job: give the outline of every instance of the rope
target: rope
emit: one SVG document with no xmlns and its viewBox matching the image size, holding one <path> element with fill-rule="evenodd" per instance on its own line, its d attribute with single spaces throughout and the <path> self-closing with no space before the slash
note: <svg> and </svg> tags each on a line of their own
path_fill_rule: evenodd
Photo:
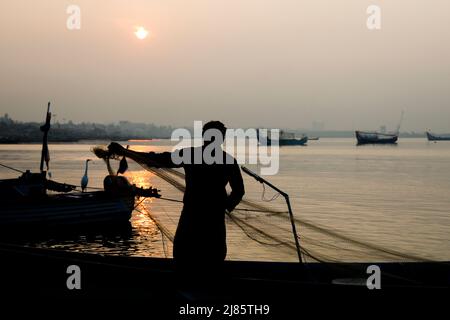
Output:
<svg viewBox="0 0 450 320">
<path fill-rule="evenodd" d="M 4 167 L 13 171 L 21 173 L 24 173 L 24 171 L 8 166 L 4 164 L 1 164 L 0 162 L 0 166 Z"/>
<path fill-rule="evenodd" d="M 183 203 L 183 201 L 181 200 L 169 198 L 161 197 L 157 198 L 163 200 L 164 200 L 172 202 Z"/>
<path fill-rule="evenodd" d="M 279 193 L 274 194 L 271 199 L 266 199 L 265 196 L 266 190 L 264 182 L 262 185 L 263 191 L 261 196 L 261 200 L 267 202 L 271 202 L 277 199 L 281 194 Z"/>
<path fill-rule="evenodd" d="M 236 208 L 232 210 L 235 211 L 251 212 L 268 213 L 273 213 L 278 214 L 281 212 L 277 211 L 272 211 L 253 209 Z M 162 197 L 158 197 L 160 198 L 155 198 L 157 199 L 164 200 L 172 202 L 181 203 L 183 203 L 183 201 L 181 200 L 170 198 Z M 288 211 L 285 211 L 281 213 L 288 213 Z"/>
</svg>

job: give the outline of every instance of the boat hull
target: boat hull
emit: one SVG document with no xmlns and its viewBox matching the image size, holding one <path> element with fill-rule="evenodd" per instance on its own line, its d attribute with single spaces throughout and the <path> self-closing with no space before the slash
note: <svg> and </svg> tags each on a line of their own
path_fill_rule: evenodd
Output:
<svg viewBox="0 0 450 320">
<path fill-rule="evenodd" d="M 9 276 L 2 281 L 2 288 L 9 293 L 16 292 L 22 299 L 26 293 L 33 297 L 40 296 L 64 298 L 116 298 L 144 298 L 148 301 L 173 301 L 177 299 L 185 300 L 186 294 L 180 296 L 180 283 L 175 271 L 173 259 L 97 255 L 93 254 L 26 247 L 14 245 L 0 244 L 0 272 Z M 222 301 L 226 298 L 241 299 L 248 301 L 249 297 L 266 301 L 294 298 L 298 302 L 297 295 L 290 296 L 292 292 L 310 289 L 332 289 L 367 293 L 368 267 L 375 264 L 383 271 L 382 290 L 397 289 L 450 288 L 450 266 L 448 262 L 359 263 L 308 263 L 304 264 L 292 263 L 236 261 L 226 261 L 219 280 L 221 284 L 214 294 L 207 295 L 210 301 Z M 82 276 L 81 290 L 67 290 L 65 269 L 72 265 L 79 266 Z M 198 301 L 193 293 L 189 300 Z"/>
<path fill-rule="evenodd" d="M 125 222 L 130 219 L 134 205 L 134 196 L 116 197 L 112 197 L 102 191 L 97 192 L 77 193 L 48 195 L 48 196 L 36 198 L 25 198 L 18 201 L 16 200 L 3 202 L 0 213 L 0 229 L 19 229 L 31 227 L 35 229 L 44 228 L 75 227 L 88 225 L 112 223 Z"/>
<path fill-rule="evenodd" d="M 267 139 L 267 145 L 277 144 L 280 146 L 305 146 L 308 141 L 308 137 L 306 136 L 299 139 L 285 139 L 275 140 Z"/>
<path fill-rule="evenodd" d="M 396 144 L 398 139 L 398 135 L 392 134 L 385 134 L 374 132 L 369 132 L 355 131 L 355 135 L 357 140 L 358 145 L 367 144 Z"/>
<path fill-rule="evenodd" d="M 428 132 L 426 132 L 427 138 L 430 141 L 450 141 L 450 136 L 442 136 L 434 135 Z"/>
</svg>

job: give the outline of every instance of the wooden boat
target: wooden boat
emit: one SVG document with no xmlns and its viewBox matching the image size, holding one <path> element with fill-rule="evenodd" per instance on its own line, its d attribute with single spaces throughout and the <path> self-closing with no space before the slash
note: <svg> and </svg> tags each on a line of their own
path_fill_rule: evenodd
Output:
<svg viewBox="0 0 450 320">
<path fill-rule="evenodd" d="M 355 134 L 358 144 L 393 144 L 397 143 L 398 138 L 398 134 L 393 134 L 374 132 L 355 131 Z"/>
<path fill-rule="evenodd" d="M 268 136 L 264 138 L 268 146 L 272 145 L 273 144 L 277 144 L 280 146 L 303 146 L 307 144 L 308 140 L 308 136 L 304 135 L 300 138 L 296 138 L 294 133 L 286 132 L 282 130 L 280 130 L 280 134 L 278 139 L 272 139 Z M 257 132 L 257 136 L 258 140 L 260 139 L 259 130 L 258 128 Z"/>
<path fill-rule="evenodd" d="M 432 134 L 432 133 L 427 131 L 426 133 L 428 141 L 450 141 L 450 135 L 438 135 Z"/>
<path fill-rule="evenodd" d="M 306 136 L 304 136 L 298 139 L 296 138 L 280 138 L 278 142 L 279 145 L 282 146 L 301 146 L 306 145 L 308 141 L 308 137 Z M 271 140 L 270 144 L 274 143 Z"/>
<path fill-rule="evenodd" d="M 355 135 L 357 140 L 357 145 L 370 144 L 396 144 L 399 136 L 400 129 L 404 114 L 402 110 L 398 125 L 395 132 L 391 133 L 385 133 L 385 126 L 382 127 L 382 132 L 372 131 L 358 131 L 360 130 L 355 131 Z"/>
<path fill-rule="evenodd" d="M 41 173 L 31 173 L 28 169 L 18 179 L 8 179 L 0 180 L 0 228 L 3 232 L 11 230 L 25 232 L 30 229 L 37 230 L 57 229 L 63 227 L 80 227 L 120 223 L 129 221 L 133 210 L 136 197 L 159 197 L 158 190 L 150 187 L 146 189 L 131 185 L 124 176 L 108 175 L 104 180 L 104 189 L 92 192 L 82 192 L 76 191 L 77 186 L 57 182 L 47 178 L 47 173 L 43 168 L 45 162 L 48 169 L 49 155 L 47 141 L 47 133 L 50 128 L 50 121 L 51 115 L 48 108 L 46 124 L 41 128 L 44 132 L 44 136 L 41 159 Z"/>
</svg>

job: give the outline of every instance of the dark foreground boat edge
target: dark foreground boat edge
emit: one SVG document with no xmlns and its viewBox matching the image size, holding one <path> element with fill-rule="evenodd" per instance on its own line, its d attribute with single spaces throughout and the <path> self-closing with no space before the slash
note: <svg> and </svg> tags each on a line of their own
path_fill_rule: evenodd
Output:
<svg viewBox="0 0 450 320">
<path fill-rule="evenodd" d="M 4 277 L 2 287 L 25 295 L 38 293 L 58 297 L 72 296 L 92 298 L 110 296 L 124 296 L 131 297 L 135 295 L 156 298 L 166 295 L 174 297 L 179 295 L 180 288 L 173 260 L 166 258 L 112 256 L 27 247 L 10 244 L 0 244 L 1 262 L 0 273 L 9 277 Z M 226 261 L 223 272 L 217 281 L 223 286 L 217 294 L 218 300 L 237 297 L 244 295 L 267 297 L 276 296 L 287 289 L 298 290 L 312 288 L 367 291 L 366 281 L 370 275 L 367 268 L 372 264 L 380 267 L 382 289 L 408 288 L 412 290 L 421 289 L 450 289 L 450 262 L 364 263 L 308 263 L 240 261 Z M 82 274 L 81 280 L 82 290 L 68 290 L 66 283 L 68 277 L 67 268 L 72 265 L 78 266 Z M 214 300 L 215 296 L 211 295 L 208 299 Z"/>
</svg>

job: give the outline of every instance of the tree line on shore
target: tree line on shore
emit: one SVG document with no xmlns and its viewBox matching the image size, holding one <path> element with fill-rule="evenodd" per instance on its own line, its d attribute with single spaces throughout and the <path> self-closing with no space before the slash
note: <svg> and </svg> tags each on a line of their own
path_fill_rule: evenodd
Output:
<svg viewBox="0 0 450 320">
<path fill-rule="evenodd" d="M 49 135 L 49 142 L 74 142 L 82 140 L 117 140 L 142 139 L 165 138 L 170 138 L 173 128 L 169 126 L 160 126 L 152 124 L 136 123 L 125 121 L 121 121 L 117 123 L 105 124 L 81 122 L 83 123 L 74 123 L 70 121 L 66 123 L 53 122 Z M 42 123 L 34 122 L 23 122 L 12 120 L 7 114 L 0 119 L 0 143 L 14 143 L 37 142 L 42 141 L 42 134 L 40 130 Z"/>
</svg>

